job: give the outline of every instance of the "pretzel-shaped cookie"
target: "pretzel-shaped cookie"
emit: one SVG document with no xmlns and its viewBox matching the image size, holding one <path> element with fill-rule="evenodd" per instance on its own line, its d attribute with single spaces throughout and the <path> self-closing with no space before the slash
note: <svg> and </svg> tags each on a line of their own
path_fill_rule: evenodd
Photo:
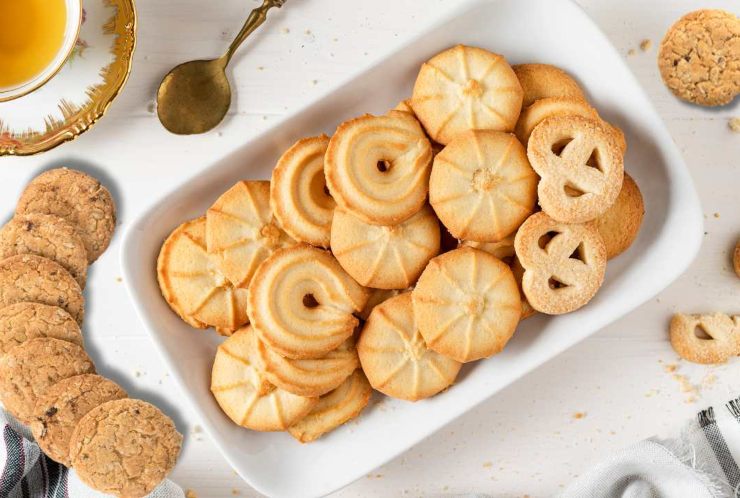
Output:
<svg viewBox="0 0 740 498">
<path fill-rule="evenodd" d="M 604 213 L 615 200 L 621 189 L 624 171 L 622 155 L 613 133 L 601 121 L 570 115 L 547 118 L 535 128 L 530 137 L 527 152 L 531 165 L 541 178 L 538 188 L 539 202 L 543 210 L 555 220 L 568 223 L 581 223 L 589 221 Z"/>
<path fill-rule="evenodd" d="M 528 218 L 519 229 L 515 238 L 515 249 L 517 257 L 525 270 L 522 280 L 522 289 L 531 306 L 538 311 L 548 314 L 561 314 L 571 312 L 585 305 L 597 292 L 603 281 L 606 265 L 606 251 L 604 243 L 596 229 L 589 225 L 561 223 L 554 220 L 544 213 L 540 212 Z"/>
<path fill-rule="evenodd" d="M 679 313 L 672 318 L 670 325 L 670 340 L 675 351 L 683 358 L 692 362 L 705 364 L 724 363 L 729 357 L 740 354 L 740 316 L 731 317 L 723 313 L 701 314 L 694 314 L 690 315 Z M 697 335 L 697 329 L 704 332 L 704 336 Z"/>
</svg>

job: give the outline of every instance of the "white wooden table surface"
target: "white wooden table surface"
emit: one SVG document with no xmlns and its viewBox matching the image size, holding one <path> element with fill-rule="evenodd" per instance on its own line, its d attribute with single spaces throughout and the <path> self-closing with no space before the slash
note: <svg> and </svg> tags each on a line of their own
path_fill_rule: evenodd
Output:
<svg viewBox="0 0 740 498">
<path fill-rule="evenodd" d="M 657 45 L 668 26 L 683 13 L 704 6 L 723 7 L 740 14 L 736 0 L 649 2 L 642 0 L 579 0 L 623 55 L 653 101 L 687 161 L 703 203 L 706 235 L 700 255 L 687 272 L 659 296 L 513 385 L 402 456 L 341 491 L 336 496 L 432 495 L 438 493 L 485 492 L 498 496 L 548 496 L 611 451 L 652 435 L 670 436 L 701 407 L 739 395 L 740 358 L 720 367 L 703 367 L 680 362 L 667 341 L 667 323 L 674 310 L 740 312 L 740 281 L 732 274 L 729 254 L 740 234 L 738 187 L 740 180 L 740 135 L 729 131 L 728 118 L 740 115 L 740 97 L 731 108 L 708 110 L 680 103 L 662 85 L 655 62 Z M 138 0 L 139 32 L 133 74 L 124 91 L 102 121 L 80 139 L 33 158 L 1 158 L 0 213 L 10 214 L 20 190 L 37 169 L 57 165 L 93 167 L 113 189 L 119 204 L 121 225 L 110 249 L 93 268 L 87 291 L 86 340 L 101 371 L 123 384 L 134 395 L 155 401 L 173 416 L 189 438 L 172 478 L 201 497 L 250 496 L 256 494 L 231 470 L 198 425 L 198 421 L 164 369 L 150 341 L 136 319 L 120 279 L 119 254 L 123 228 L 160 195 L 303 104 L 325 94 L 349 76 L 384 55 L 463 0 L 290 0 L 240 52 L 233 69 L 237 99 L 225 124 L 205 136 L 184 138 L 167 134 L 153 114 L 153 96 L 163 73 L 183 60 L 219 54 L 240 27 L 241 20 L 258 0 Z M 652 47 L 643 52 L 639 46 L 642 39 L 652 40 Z M 677 365 L 677 372 L 668 372 L 665 365 Z"/>
</svg>

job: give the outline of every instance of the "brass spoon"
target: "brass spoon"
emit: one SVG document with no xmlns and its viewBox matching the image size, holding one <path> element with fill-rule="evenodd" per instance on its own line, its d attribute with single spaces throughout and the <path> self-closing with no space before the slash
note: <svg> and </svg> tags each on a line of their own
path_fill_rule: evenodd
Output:
<svg viewBox="0 0 740 498">
<path fill-rule="evenodd" d="M 203 133 L 210 130 L 220 123 L 229 109 L 231 100 L 231 90 L 225 70 L 235 52 L 248 36 L 266 20 L 268 10 L 273 7 L 281 7 L 286 0 L 264 0 L 262 5 L 251 12 L 241 30 L 224 55 L 217 59 L 191 61 L 178 65 L 167 74 L 160 85 L 157 96 L 157 110 L 159 119 L 166 129 L 175 134 L 194 134 Z"/>
</svg>

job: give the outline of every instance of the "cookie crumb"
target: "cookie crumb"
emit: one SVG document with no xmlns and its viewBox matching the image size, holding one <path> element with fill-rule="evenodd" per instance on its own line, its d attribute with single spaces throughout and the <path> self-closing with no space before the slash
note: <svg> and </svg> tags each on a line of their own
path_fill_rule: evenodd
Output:
<svg viewBox="0 0 740 498">
<path fill-rule="evenodd" d="M 640 43 L 639 45 L 640 49 L 644 52 L 649 51 L 652 46 L 652 41 L 649 39 L 643 39 Z"/>
<path fill-rule="evenodd" d="M 192 431 L 193 434 L 198 434 L 203 432 L 201 426 L 197 425 L 197 424 L 193 426 Z"/>
<path fill-rule="evenodd" d="M 122 277 L 117 277 L 116 280 L 116 282 L 121 283 L 123 281 Z"/>
<path fill-rule="evenodd" d="M 482 464 L 483 469 L 484 468 L 491 468 L 492 466 L 493 465 L 491 461 L 487 461 Z"/>
<path fill-rule="evenodd" d="M 713 214 L 714 218 L 720 218 L 720 213 L 718 212 L 716 212 Z"/>
<path fill-rule="evenodd" d="M 148 112 L 153 114 L 155 110 L 155 104 L 154 102 L 150 102 L 147 106 L 147 112 Z"/>
<path fill-rule="evenodd" d="M 740 133 L 740 117 L 734 117 L 729 120 L 728 123 L 730 130 L 736 133 Z"/>
<path fill-rule="evenodd" d="M 285 28 L 282 28 L 281 32 L 284 34 L 286 34 L 290 33 L 290 29 L 287 27 L 283 27 Z"/>
<path fill-rule="evenodd" d="M 194 490 L 190 489 L 188 489 L 185 494 L 185 498 L 198 498 L 198 496 Z"/>
<path fill-rule="evenodd" d="M 585 418 L 586 414 L 585 412 L 575 412 L 573 415 L 573 419 L 581 419 Z"/>
<path fill-rule="evenodd" d="M 628 50 L 627 55 L 630 56 L 634 56 L 636 53 L 635 49 L 632 48 Z"/>
<path fill-rule="evenodd" d="M 238 489 L 235 488 L 231 490 L 231 494 L 234 496 L 239 496 L 241 493 L 239 489 Z"/>
<path fill-rule="evenodd" d="M 670 373 L 671 373 L 675 372 L 678 368 L 679 367 L 675 364 L 668 364 L 664 366 L 664 368 L 665 372 Z"/>
</svg>

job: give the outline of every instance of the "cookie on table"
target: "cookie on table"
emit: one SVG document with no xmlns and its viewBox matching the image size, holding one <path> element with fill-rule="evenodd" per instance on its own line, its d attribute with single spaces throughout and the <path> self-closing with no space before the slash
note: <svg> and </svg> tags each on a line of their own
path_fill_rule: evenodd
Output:
<svg viewBox="0 0 740 498">
<path fill-rule="evenodd" d="M 172 309 L 189 324 L 202 328 L 206 325 L 215 327 L 223 334 L 228 334 L 248 321 L 246 310 L 247 289 L 234 287 L 231 283 L 221 272 L 206 250 L 206 217 L 201 217 L 182 224 L 173 231 L 163 243 L 157 262 L 157 275 L 161 292 Z"/>
<path fill-rule="evenodd" d="M 49 337 L 66 341 L 83 346 L 83 337 L 79 326 L 72 316 L 62 308 L 33 302 L 19 302 L 0 309 L 0 357 L 14 347 L 28 340 L 41 337 Z"/>
<path fill-rule="evenodd" d="M 67 467 L 71 466 L 70 453 L 70 439 L 75 428 L 84 415 L 94 408 L 108 401 L 126 398 L 127 394 L 122 388 L 112 381 L 96 374 L 84 374 L 64 379 L 49 387 L 37 400 L 31 419 L 30 427 L 36 441 L 47 456 Z"/>
<path fill-rule="evenodd" d="M 212 370 L 210 389 L 223 412 L 238 425 L 257 431 L 278 431 L 286 429 L 308 414 L 320 398 L 298 396 L 276 387 L 265 381 L 255 364 L 255 343 L 256 337 L 251 326 L 247 326 L 238 330 L 218 347 Z"/>
<path fill-rule="evenodd" d="M 144 401 L 132 399 L 119 399 L 106 402 L 92 409 L 80 420 L 71 437 L 70 444 L 70 454 L 72 465 L 80 479 L 86 484 L 96 490 L 124 498 L 144 497 L 162 482 L 175 465 L 181 449 L 183 437 L 177 430 L 172 420 L 153 405 Z"/>
<path fill-rule="evenodd" d="M 731 316 L 722 313 L 702 314 L 690 314 L 676 313 L 672 319 L 670 325 L 670 341 L 675 351 L 684 359 L 697 363 L 707 364 L 724 363 L 730 358 L 740 354 L 740 316 Z"/>
<path fill-rule="evenodd" d="M 240 181 L 219 197 L 207 211 L 205 240 L 208 253 L 222 274 L 237 288 L 247 288 L 258 265 L 276 250 L 295 243 L 277 224 L 270 207 L 270 181 Z"/>
<path fill-rule="evenodd" d="M 668 88 L 678 97 L 686 101 L 705 106 L 718 106 L 728 104 L 740 93 L 740 19 L 732 13 L 721 10 L 703 9 L 688 13 L 671 26 L 661 43 L 658 58 L 658 64 L 662 78 Z"/>
<path fill-rule="evenodd" d="M 523 89 L 523 108 L 530 106 L 537 100 L 553 97 L 562 97 L 586 101 L 585 96 L 580 86 L 571 76 L 561 69 L 552 65 L 535 63 L 513 65 L 512 68 L 518 79 Z"/>
<path fill-rule="evenodd" d="M 412 289 L 375 289 L 369 288 L 369 296 L 367 301 L 361 312 L 357 314 L 361 319 L 366 321 L 374 308 L 376 306 L 383 302 L 404 292 Z"/>
<path fill-rule="evenodd" d="M 636 239 L 642 223 L 645 211 L 643 198 L 637 184 L 631 176 L 625 173 L 622 188 L 616 200 L 607 211 L 590 223 L 596 228 L 604 241 L 606 248 L 607 259 L 612 259 L 627 250 Z"/>
<path fill-rule="evenodd" d="M 358 416 L 367 405 L 372 393 L 372 389 L 361 369 L 356 371 L 346 379 L 340 386 L 320 398 L 318 402 L 309 413 L 295 424 L 288 428 L 288 432 L 296 439 L 302 443 L 308 443 L 316 440 L 326 433 L 335 429 Z"/>
<path fill-rule="evenodd" d="M 486 252 L 468 247 L 463 247 L 432 259 L 420 278 L 412 293 L 414 313 L 420 333 L 430 349 L 463 363 L 491 356 L 500 352 L 513 335 L 521 316 L 521 300 L 518 287 L 511 270 L 504 262 Z M 362 363 L 362 347 L 358 346 Z"/>
<path fill-rule="evenodd" d="M 480 130 L 461 133 L 435 158 L 430 179 L 430 202 L 440 220 L 455 238 L 487 242 L 501 240 L 515 231 L 518 227 L 534 210 L 537 198 L 538 177 L 530 165 L 525 149 L 514 135 L 490 130 Z"/>
<path fill-rule="evenodd" d="M 10 257 L 0 261 L 0 309 L 10 305 L 22 302 L 34 302 L 62 308 L 72 316 L 78 324 L 82 323 L 84 312 L 84 299 L 81 288 L 75 279 L 60 265 L 46 258 L 34 255 L 23 254 Z"/>
<path fill-rule="evenodd" d="M 330 252 L 302 244 L 277 251 L 260 265 L 249 288 L 248 313 L 252 324 L 260 338 L 273 350 L 284 356 L 295 359 L 320 358 L 339 346 L 352 335 L 359 321 L 353 314 L 362 310 L 368 298 L 368 291 L 349 276 Z"/>
<path fill-rule="evenodd" d="M 85 285 L 88 265 L 87 253 L 84 243 L 75 226 L 62 218 L 56 216 L 36 213 L 29 213 L 16 216 L 0 229 L 0 259 L 20 254 L 32 254 L 48 258 L 58 263 L 69 272 L 83 289 Z"/>
<path fill-rule="evenodd" d="M 36 402 L 51 386 L 66 378 L 95 372 L 94 365 L 83 348 L 76 344 L 57 339 L 45 337 L 28 340 L 8 351 L 0 360 L 0 399 L 8 411 L 25 425 L 31 422 Z"/>
<path fill-rule="evenodd" d="M 426 205 L 413 216 L 400 224 L 391 226 L 369 224 L 339 208 L 335 213 L 331 231 L 331 251 L 347 273 L 363 286 L 381 289 L 403 289 L 413 285 L 430 259 L 438 254 L 440 246 L 440 232 L 438 220 L 430 207 Z"/>
<path fill-rule="evenodd" d="M 425 203 L 428 187 L 428 177 L 432 159 L 431 144 L 416 118 L 408 112 L 392 111 L 382 116 L 366 115 L 346 121 L 339 126 L 329 143 L 324 164 L 327 185 L 338 207 L 350 212 L 368 223 L 384 225 L 395 225 L 404 221 L 420 210 Z"/>
<path fill-rule="evenodd" d="M 373 388 L 389 396 L 410 401 L 415 401 L 435 395 L 450 386 L 454 381 L 462 365 L 460 362 L 433 351 L 427 345 L 418 328 L 419 315 L 414 313 L 411 292 L 407 292 L 383 302 L 374 308 L 361 332 L 357 347 L 362 368 Z"/>
<path fill-rule="evenodd" d="M 114 233 L 116 222 L 116 207 L 110 192 L 96 179 L 82 172 L 66 168 L 58 168 L 41 173 L 28 184 L 21 196 L 16 207 L 16 214 L 39 213 L 52 215 L 63 218 L 78 228 L 80 236 L 85 246 L 89 263 L 93 262 L 106 250 Z"/>
<path fill-rule="evenodd" d="M 329 193 L 324 174 L 324 156 L 329 143 L 329 137 L 325 135 L 301 139 L 297 142 L 282 155 L 273 171 L 270 186 L 270 207 L 280 225 L 293 239 L 313 245 L 329 248 L 332 219 L 336 203 Z"/>
<path fill-rule="evenodd" d="M 512 132 L 522 107 L 523 90 L 514 72 L 504 57 L 480 48 L 458 45 L 436 55 L 423 64 L 416 80 L 411 101 L 411 107 L 431 138 L 438 143 L 447 144 L 457 135 L 465 131 L 477 129 L 486 129 Z"/>
</svg>

